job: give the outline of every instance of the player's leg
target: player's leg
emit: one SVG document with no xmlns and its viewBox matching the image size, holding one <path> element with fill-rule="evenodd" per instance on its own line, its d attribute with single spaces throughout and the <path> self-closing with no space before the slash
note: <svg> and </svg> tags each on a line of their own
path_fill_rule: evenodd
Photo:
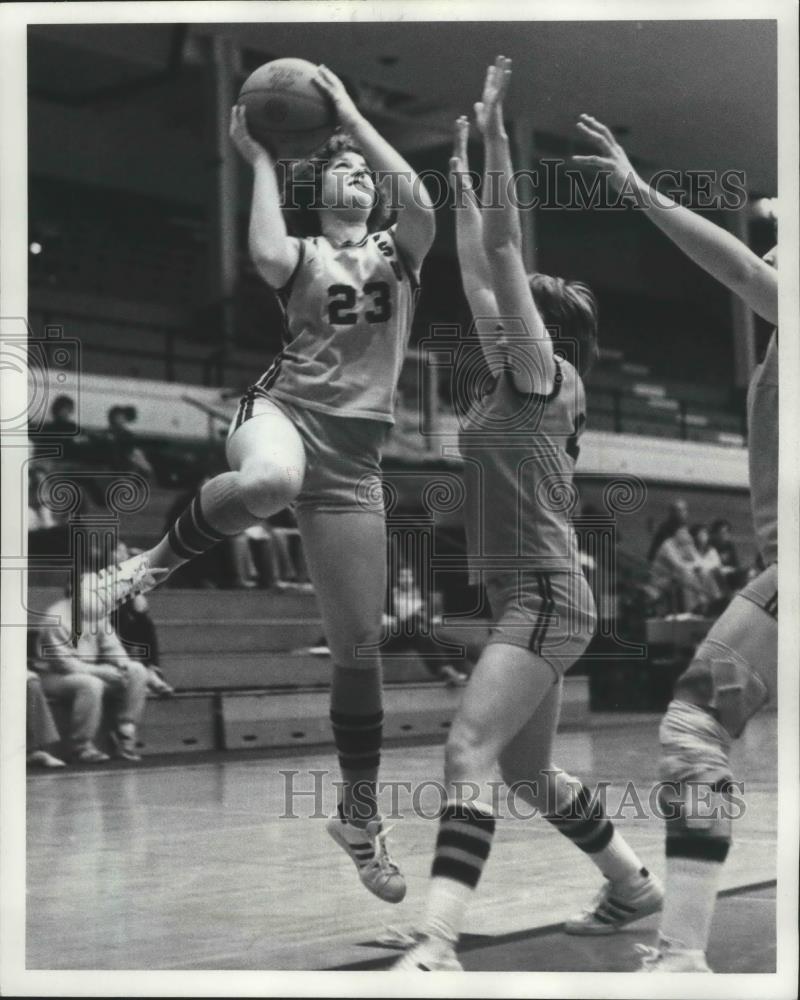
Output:
<svg viewBox="0 0 800 1000">
<path fill-rule="evenodd" d="M 776 694 L 777 654 L 777 566 L 773 565 L 736 596 L 697 650 L 691 664 L 676 684 L 675 694 L 660 727 L 662 795 L 661 800 L 666 819 L 667 890 L 661 929 L 661 954 L 645 960 L 646 969 L 672 971 L 707 971 L 705 957 L 721 873 L 731 843 L 733 806 L 726 791 L 733 778 L 729 761 L 730 740 L 740 735 L 750 717 Z"/>
<path fill-rule="evenodd" d="M 377 647 L 381 636 L 386 580 L 386 534 L 384 514 L 359 510 L 322 510 L 300 505 L 296 513 L 309 572 L 320 606 L 326 638 L 333 659 L 330 714 L 341 774 L 341 792 L 337 815 L 329 825 L 329 832 L 354 860 L 365 886 L 388 902 L 399 902 L 405 894 L 405 882 L 387 853 L 376 802 L 376 788 L 382 743 L 383 717 L 381 658 Z M 373 645 L 372 651 L 358 648 Z"/>
<path fill-rule="evenodd" d="M 495 830 L 495 818 L 484 789 L 494 773 L 498 759 L 506 747 L 556 685 L 558 678 L 552 667 L 529 649 L 511 643 L 494 641 L 485 648 L 471 676 L 450 732 L 445 752 L 445 785 L 446 801 L 440 817 L 425 916 L 421 926 L 421 940 L 396 964 L 398 969 L 408 971 L 459 969 L 455 951 L 465 915 L 489 855 Z"/>
<path fill-rule="evenodd" d="M 558 723 L 562 685 L 558 684 L 543 700 L 534 715 L 506 747 L 500 758 L 502 776 L 512 792 L 541 814 L 549 823 L 587 856 L 605 876 L 606 882 L 588 907 L 565 924 L 566 933 L 585 935 L 606 935 L 661 908 L 664 892 L 657 879 L 643 866 L 642 862 L 606 814 L 603 802 L 579 781 L 552 763 L 552 745 Z"/>
<path fill-rule="evenodd" d="M 227 537 L 236 535 L 258 520 L 266 518 L 292 501 L 301 487 L 305 473 L 305 452 L 301 437 L 290 419 L 271 401 L 260 398 L 253 400 L 247 419 L 232 426 L 227 445 L 227 455 L 231 471 L 215 477 L 205 484 L 168 532 L 156 546 L 107 571 L 87 576 L 82 589 L 83 604 L 88 614 L 100 616 L 106 614 L 133 593 L 147 591 L 160 582 L 175 568 L 210 549 Z"/>
</svg>

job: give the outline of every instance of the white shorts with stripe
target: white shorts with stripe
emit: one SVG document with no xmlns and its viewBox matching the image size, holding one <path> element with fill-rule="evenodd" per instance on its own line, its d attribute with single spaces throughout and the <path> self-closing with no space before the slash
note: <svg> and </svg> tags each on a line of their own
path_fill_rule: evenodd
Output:
<svg viewBox="0 0 800 1000">
<path fill-rule="evenodd" d="M 489 643 L 507 643 L 525 648 L 546 660 L 560 678 L 579 659 L 591 641 L 596 625 L 596 614 L 594 598 L 585 577 L 581 573 L 516 571 L 486 580 L 486 591 L 491 607 L 494 624 L 490 632 Z"/>
</svg>

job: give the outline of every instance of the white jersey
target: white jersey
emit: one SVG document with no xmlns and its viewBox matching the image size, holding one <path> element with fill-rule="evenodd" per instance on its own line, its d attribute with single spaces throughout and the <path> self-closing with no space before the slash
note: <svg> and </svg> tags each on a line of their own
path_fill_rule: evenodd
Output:
<svg viewBox="0 0 800 1000">
<path fill-rule="evenodd" d="M 416 279 L 403 260 L 392 229 L 368 235 L 358 244 L 336 247 L 323 236 L 300 240 L 300 256 L 293 276 L 279 294 L 286 316 L 285 347 L 255 386 L 257 390 L 330 415 L 371 419 L 392 423 L 397 385 L 408 343 L 417 290 Z"/>
</svg>

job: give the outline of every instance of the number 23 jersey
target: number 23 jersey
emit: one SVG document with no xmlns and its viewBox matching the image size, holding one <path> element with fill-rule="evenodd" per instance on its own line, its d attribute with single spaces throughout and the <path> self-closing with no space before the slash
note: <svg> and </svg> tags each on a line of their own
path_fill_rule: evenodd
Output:
<svg viewBox="0 0 800 1000">
<path fill-rule="evenodd" d="M 300 257 L 293 276 L 279 293 L 286 319 L 285 346 L 257 385 L 260 391 L 327 414 L 376 420 L 393 423 L 395 395 L 409 337 L 418 288 L 417 282 L 398 250 L 393 229 L 367 235 L 360 243 L 335 246 L 323 236 L 300 240 Z"/>
</svg>

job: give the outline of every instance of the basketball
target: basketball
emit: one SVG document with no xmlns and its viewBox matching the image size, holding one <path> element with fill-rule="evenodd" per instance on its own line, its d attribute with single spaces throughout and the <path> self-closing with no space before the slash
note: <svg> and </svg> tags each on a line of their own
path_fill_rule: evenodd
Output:
<svg viewBox="0 0 800 1000">
<path fill-rule="evenodd" d="M 336 119 L 330 103 L 312 81 L 318 66 L 306 60 L 295 58 L 281 58 L 264 64 L 252 73 L 243 84 L 237 101 L 245 107 L 247 124 L 253 138 L 277 155 L 285 158 L 296 159 L 308 156 L 328 138 L 335 129 Z"/>
</svg>

